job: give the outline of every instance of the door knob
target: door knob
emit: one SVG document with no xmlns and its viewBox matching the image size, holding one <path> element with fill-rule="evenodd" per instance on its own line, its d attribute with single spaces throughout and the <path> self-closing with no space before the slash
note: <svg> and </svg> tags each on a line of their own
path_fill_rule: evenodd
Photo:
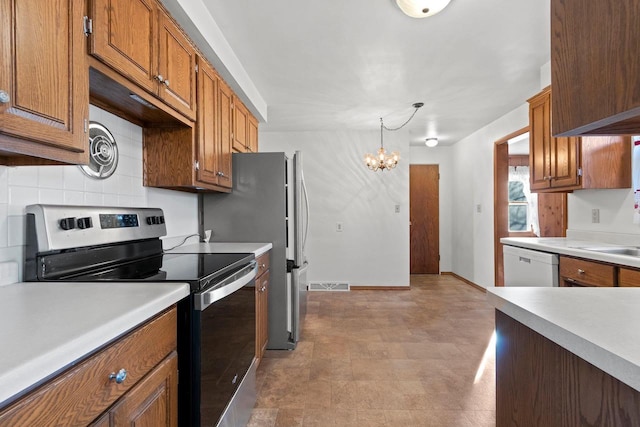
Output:
<svg viewBox="0 0 640 427">
<path fill-rule="evenodd" d="M 10 101 L 10 97 L 8 93 L 3 90 L 0 90 L 0 104 L 5 104 L 9 102 Z"/>
</svg>

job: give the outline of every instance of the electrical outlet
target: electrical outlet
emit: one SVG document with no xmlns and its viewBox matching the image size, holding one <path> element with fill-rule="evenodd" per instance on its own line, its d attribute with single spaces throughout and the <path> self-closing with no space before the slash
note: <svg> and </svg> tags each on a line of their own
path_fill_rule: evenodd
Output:
<svg viewBox="0 0 640 427">
<path fill-rule="evenodd" d="M 400 213 L 400 204 L 396 204 L 395 207 L 395 213 Z"/>
<path fill-rule="evenodd" d="M 477 204 L 476 207 L 476 211 L 477 213 L 481 213 L 482 211 L 482 209 L 481 204 Z"/>
<path fill-rule="evenodd" d="M 341 222 L 336 222 L 336 232 L 342 232 L 343 230 L 343 223 Z"/>
<path fill-rule="evenodd" d="M 592 223 L 599 223 L 600 221 L 600 214 L 599 209 L 592 209 Z"/>
</svg>

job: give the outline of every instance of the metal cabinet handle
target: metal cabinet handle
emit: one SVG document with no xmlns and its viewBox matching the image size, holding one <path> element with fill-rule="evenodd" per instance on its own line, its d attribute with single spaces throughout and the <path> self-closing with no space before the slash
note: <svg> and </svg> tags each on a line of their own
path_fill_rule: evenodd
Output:
<svg viewBox="0 0 640 427">
<path fill-rule="evenodd" d="M 165 80 L 161 82 L 167 87 L 169 87 L 169 81 L 170 80 L 166 79 Z"/>
<path fill-rule="evenodd" d="M 577 270 L 578 274 L 585 274 L 585 271 L 583 269 L 579 269 Z"/>
<path fill-rule="evenodd" d="M 4 104 L 9 103 L 10 99 L 10 97 L 8 93 L 3 90 L 0 90 L 0 104 Z"/>
<path fill-rule="evenodd" d="M 112 372 L 109 376 L 109 380 L 113 381 L 114 379 L 117 384 L 121 384 L 126 379 L 127 375 L 127 371 L 123 368 L 116 372 L 118 373 Z"/>
<path fill-rule="evenodd" d="M 260 266 L 260 268 L 264 269 L 265 267 L 266 269 L 266 264 L 262 263 Z"/>
<path fill-rule="evenodd" d="M 224 172 L 220 171 L 219 171 L 215 174 L 220 177 L 225 177 L 227 176 Z"/>
<path fill-rule="evenodd" d="M 260 290 L 262 292 L 264 292 L 266 290 L 266 286 L 262 286 Z"/>
<path fill-rule="evenodd" d="M 164 80 L 163 76 L 159 74 L 154 77 L 158 82 L 163 83 L 164 81 Z"/>
</svg>

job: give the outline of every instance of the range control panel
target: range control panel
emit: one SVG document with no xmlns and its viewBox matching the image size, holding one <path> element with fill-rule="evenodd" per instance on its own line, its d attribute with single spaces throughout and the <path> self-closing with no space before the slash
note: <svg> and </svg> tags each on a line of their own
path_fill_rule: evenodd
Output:
<svg viewBox="0 0 640 427">
<path fill-rule="evenodd" d="M 157 208 L 99 207 L 56 205 L 45 205 L 39 204 L 27 206 L 27 225 L 31 224 L 38 242 L 38 252 L 114 243 L 142 239 L 157 238 L 166 235 L 165 217 L 162 210 Z"/>
</svg>

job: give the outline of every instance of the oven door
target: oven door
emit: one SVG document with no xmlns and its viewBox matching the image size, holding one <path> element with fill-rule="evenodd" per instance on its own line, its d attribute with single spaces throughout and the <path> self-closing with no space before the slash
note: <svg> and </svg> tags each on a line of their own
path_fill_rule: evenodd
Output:
<svg viewBox="0 0 640 427">
<path fill-rule="evenodd" d="M 254 262 L 219 283 L 193 295 L 192 365 L 195 369 L 192 389 L 196 395 L 192 410 L 199 411 L 200 426 L 237 425 L 236 420 L 246 418 L 247 421 L 255 401 L 255 378 L 244 379 L 254 364 L 255 350 L 255 280 L 258 265 Z M 249 408 L 242 408 L 245 402 L 249 402 Z"/>
</svg>

